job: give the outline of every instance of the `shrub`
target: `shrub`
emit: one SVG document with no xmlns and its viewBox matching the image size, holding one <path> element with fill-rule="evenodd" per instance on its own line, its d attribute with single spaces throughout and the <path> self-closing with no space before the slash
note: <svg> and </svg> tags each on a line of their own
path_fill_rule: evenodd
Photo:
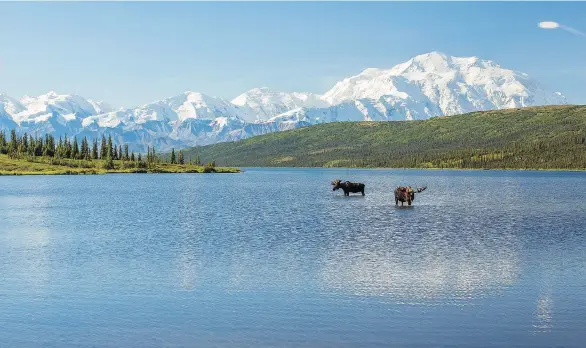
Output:
<svg viewBox="0 0 586 348">
<path fill-rule="evenodd" d="M 216 171 L 216 169 L 214 167 L 207 165 L 203 168 L 203 173 L 215 173 Z"/>
</svg>

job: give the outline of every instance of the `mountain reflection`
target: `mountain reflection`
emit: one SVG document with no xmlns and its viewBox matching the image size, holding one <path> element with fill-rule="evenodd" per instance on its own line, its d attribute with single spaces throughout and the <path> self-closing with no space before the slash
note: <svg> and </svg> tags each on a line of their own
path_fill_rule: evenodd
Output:
<svg viewBox="0 0 586 348">
<path fill-rule="evenodd" d="M 426 250 L 424 246 L 417 255 L 407 256 L 381 250 L 361 251 L 336 250 L 327 255 L 320 275 L 325 288 L 356 295 L 375 296 L 387 296 L 405 301 L 427 300 L 449 295 L 459 299 L 469 298 L 513 284 L 516 280 L 519 271 L 517 258 L 512 251 L 501 253 L 479 247 L 466 253 L 460 253 L 445 249 L 441 252 Z"/>
<path fill-rule="evenodd" d="M 538 298 L 537 303 L 537 309 L 535 315 L 535 319 L 534 326 L 537 332 L 546 332 L 550 331 L 552 327 L 553 315 L 553 301 L 550 295 L 543 295 Z"/>
</svg>

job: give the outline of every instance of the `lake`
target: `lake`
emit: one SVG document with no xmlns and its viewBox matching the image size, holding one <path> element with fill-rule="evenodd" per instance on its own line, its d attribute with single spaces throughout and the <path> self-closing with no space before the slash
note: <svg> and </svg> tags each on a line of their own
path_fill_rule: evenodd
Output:
<svg viewBox="0 0 586 348">
<path fill-rule="evenodd" d="M 586 341 L 586 173 L 570 172 L 447 171 L 316 169 L 250 169 L 241 174 L 139 174 L 135 175 L 0 177 L 0 347 L 500 347 L 583 347 Z M 399 185 L 428 186 L 411 207 L 394 207 L 393 188 Z M 330 182 L 337 178 L 366 183 L 366 196 L 344 197 L 342 191 L 332 191 Z"/>
</svg>

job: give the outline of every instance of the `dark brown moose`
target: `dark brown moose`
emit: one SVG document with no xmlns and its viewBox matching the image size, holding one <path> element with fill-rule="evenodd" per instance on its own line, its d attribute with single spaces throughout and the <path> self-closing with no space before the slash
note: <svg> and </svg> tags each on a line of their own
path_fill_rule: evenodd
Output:
<svg viewBox="0 0 586 348">
<path fill-rule="evenodd" d="M 406 201 L 409 205 L 411 205 L 415 198 L 415 193 L 419 193 L 425 190 L 426 188 L 427 187 L 422 187 L 415 190 L 414 190 L 409 186 L 405 186 L 407 187 L 400 186 L 395 189 L 395 202 L 397 206 L 399 201 L 400 201 L 402 206 Z"/>
<path fill-rule="evenodd" d="M 356 183 L 347 181 L 343 182 L 339 179 L 332 181 L 333 188 L 333 192 L 339 189 L 343 190 L 345 196 L 349 196 L 350 193 L 362 193 L 362 196 L 366 195 L 364 191 L 365 187 L 366 186 L 362 183 Z"/>
</svg>

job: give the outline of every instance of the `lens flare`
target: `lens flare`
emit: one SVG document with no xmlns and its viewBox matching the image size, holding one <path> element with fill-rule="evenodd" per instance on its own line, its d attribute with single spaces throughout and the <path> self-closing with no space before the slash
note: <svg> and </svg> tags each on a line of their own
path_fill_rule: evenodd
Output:
<svg viewBox="0 0 586 348">
<path fill-rule="evenodd" d="M 586 37 L 586 33 L 585 33 L 581 31 L 564 25 L 557 22 L 549 21 L 543 21 L 538 23 L 538 26 L 543 29 L 558 29 L 558 28 L 576 35 Z"/>
<path fill-rule="evenodd" d="M 559 23 L 551 21 L 545 21 L 538 23 L 538 26 L 543 29 L 556 29 L 560 27 Z"/>
</svg>

